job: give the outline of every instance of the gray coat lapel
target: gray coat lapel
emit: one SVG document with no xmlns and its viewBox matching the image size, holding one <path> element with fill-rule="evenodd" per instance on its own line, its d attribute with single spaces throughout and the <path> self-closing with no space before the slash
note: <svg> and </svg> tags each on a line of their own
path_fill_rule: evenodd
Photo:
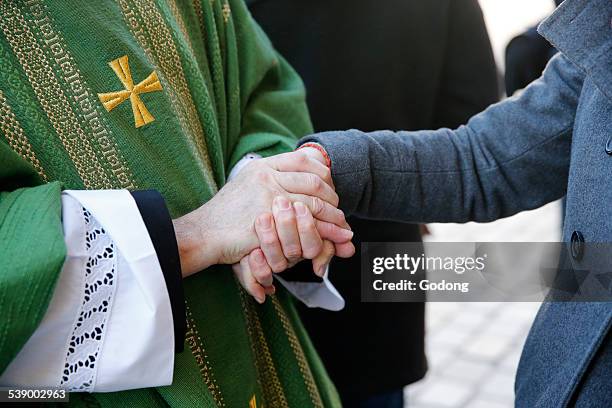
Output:
<svg viewBox="0 0 612 408">
<path fill-rule="evenodd" d="M 607 97 L 612 99 L 612 0 L 566 0 L 557 8 L 553 14 L 541 23 L 538 30 L 550 43 L 587 74 Z"/>
</svg>

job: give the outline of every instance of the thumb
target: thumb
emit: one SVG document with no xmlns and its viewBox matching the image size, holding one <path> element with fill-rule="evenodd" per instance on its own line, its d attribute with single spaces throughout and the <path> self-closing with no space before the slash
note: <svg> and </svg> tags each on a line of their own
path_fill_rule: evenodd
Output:
<svg viewBox="0 0 612 408">
<path fill-rule="evenodd" d="M 313 268 L 314 273 L 321 278 L 324 275 L 326 267 L 330 262 L 335 253 L 335 248 L 333 243 L 327 240 L 323 240 L 323 248 L 320 254 L 312 260 Z"/>
</svg>

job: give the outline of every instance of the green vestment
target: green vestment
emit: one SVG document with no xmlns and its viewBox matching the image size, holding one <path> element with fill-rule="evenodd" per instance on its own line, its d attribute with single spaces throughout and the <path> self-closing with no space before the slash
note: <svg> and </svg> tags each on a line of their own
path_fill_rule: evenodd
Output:
<svg viewBox="0 0 612 408">
<path fill-rule="evenodd" d="M 302 84 L 298 76 L 275 51 L 240 0 L 133 0 L 72 2 L 14 1 L 0 1 L 0 373 L 4 370 L 37 327 L 49 302 L 66 253 L 62 232 L 60 195 L 62 189 L 156 189 L 164 196 L 173 218 L 193 210 L 209 199 L 225 182 L 230 168 L 250 151 L 266 156 L 292 150 L 297 138 L 311 131 Z M 188 329 L 185 351 L 176 355 L 173 385 L 164 387 L 103 394 L 71 394 L 71 404 L 93 406 L 316 407 L 340 405 L 335 392 L 297 316 L 288 294 L 282 290 L 259 307 L 237 284 L 229 267 L 217 266 L 184 280 L 188 310 Z"/>
</svg>

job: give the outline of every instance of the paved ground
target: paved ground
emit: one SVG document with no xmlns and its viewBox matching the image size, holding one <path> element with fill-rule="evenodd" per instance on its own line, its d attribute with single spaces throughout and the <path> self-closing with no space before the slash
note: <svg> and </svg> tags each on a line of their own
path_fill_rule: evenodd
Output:
<svg viewBox="0 0 612 408">
<path fill-rule="evenodd" d="M 407 408 L 508 408 L 513 406 L 513 388 L 514 376 L 524 341 L 539 304 L 535 303 L 427 303 L 427 349 L 430 366 L 430 371 L 424 380 L 406 388 Z M 519 214 L 513 217 L 487 224 L 431 224 L 432 235 L 430 241 L 506 242 L 511 241 L 536 242 L 558 241 L 560 226 L 560 204 L 553 203 L 540 209 Z"/>
</svg>

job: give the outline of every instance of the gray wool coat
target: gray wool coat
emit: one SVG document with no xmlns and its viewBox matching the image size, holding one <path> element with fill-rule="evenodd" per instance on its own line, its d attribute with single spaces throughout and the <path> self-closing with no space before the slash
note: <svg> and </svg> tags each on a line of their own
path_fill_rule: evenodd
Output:
<svg viewBox="0 0 612 408">
<path fill-rule="evenodd" d="M 412 132 L 381 131 L 365 133 L 354 130 L 320 133 L 305 138 L 300 142 L 319 142 L 331 157 L 333 178 L 345 212 L 362 217 L 419 222 L 443 222 L 490 221 L 540 206 L 566 195 L 568 200 L 562 236 L 584 255 L 572 260 L 577 268 L 589 255 L 584 242 L 612 243 L 612 0 L 566 0 L 538 29 L 561 53 L 551 60 L 542 76 L 520 95 L 491 106 L 459 128 Z M 612 302 L 545 302 L 541 308 L 526 341 L 515 383 L 516 407 L 612 407 Z"/>
</svg>

